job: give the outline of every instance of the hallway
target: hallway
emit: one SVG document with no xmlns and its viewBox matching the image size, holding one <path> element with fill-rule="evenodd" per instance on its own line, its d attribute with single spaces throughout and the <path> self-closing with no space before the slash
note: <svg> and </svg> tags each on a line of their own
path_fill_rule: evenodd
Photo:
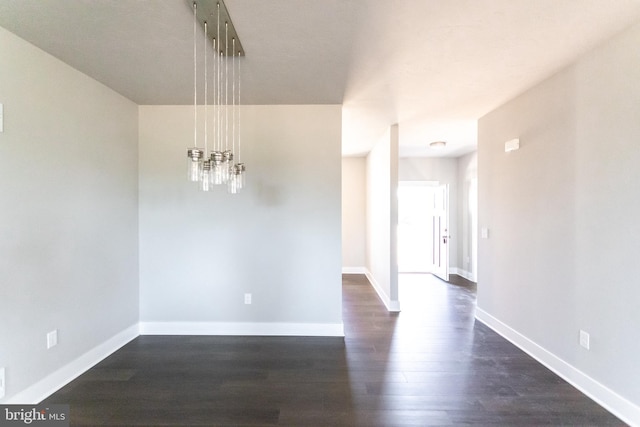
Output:
<svg viewBox="0 0 640 427">
<path fill-rule="evenodd" d="M 583 426 L 625 425 L 573 387 L 475 319 L 475 285 L 455 275 L 451 279 L 461 284 L 446 283 L 429 274 L 400 274 L 399 287 L 402 312 L 395 316 L 386 312 L 364 276 L 344 276 L 346 341 L 348 348 L 370 349 L 370 353 L 358 357 L 358 363 L 349 363 L 350 370 L 375 367 L 388 372 L 383 383 L 367 384 L 367 396 L 353 396 L 355 408 L 371 406 L 371 393 L 378 396 L 377 405 L 379 425 L 496 425 L 503 426 L 560 425 Z"/>
<path fill-rule="evenodd" d="M 140 336 L 45 401 L 71 404 L 72 425 L 92 425 L 321 426 L 376 426 L 493 425 L 500 426 L 563 425 L 596 426 L 624 424 L 572 387 L 483 325 L 474 321 L 475 291 L 474 286 L 448 284 L 428 275 L 401 275 L 400 282 L 402 313 L 389 314 L 363 275 L 343 275 L 345 338 L 293 337 Z"/>
</svg>

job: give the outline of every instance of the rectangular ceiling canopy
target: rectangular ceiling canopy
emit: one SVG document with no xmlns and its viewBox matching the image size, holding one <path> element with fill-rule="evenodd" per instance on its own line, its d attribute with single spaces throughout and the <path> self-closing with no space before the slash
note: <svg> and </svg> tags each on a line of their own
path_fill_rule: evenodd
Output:
<svg viewBox="0 0 640 427">
<path fill-rule="evenodd" d="M 230 16 L 223 0 L 186 0 L 193 13 L 194 2 L 197 5 L 196 14 L 197 19 L 203 29 L 205 20 L 207 23 L 208 40 L 217 39 L 218 25 L 219 21 L 219 28 L 220 38 L 218 51 L 225 56 L 232 56 L 232 41 L 235 37 L 235 49 L 236 55 L 244 56 L 245 54 L 238 36 L 234 27 Z M 225 33 L 225 23 L 228 27 Z M 220 14 L 218 19 L 218 9 Z M 228 45 L 226 38 L 228 36 Z"/>
</svg>

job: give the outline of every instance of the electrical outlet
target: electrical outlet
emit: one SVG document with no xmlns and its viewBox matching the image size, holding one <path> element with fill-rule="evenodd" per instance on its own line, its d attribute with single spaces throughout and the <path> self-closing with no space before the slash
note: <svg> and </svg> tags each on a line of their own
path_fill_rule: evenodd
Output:
<svg viewBox="0 0 640 427">
<path fill-rule="evenodd" d="M 51 349 L 52 347 L 56 346 L 58 342 L 57 329 L 52 331 L 47 334 L 47 349 Z"/>
<path fill-rule="evenodd" d="M 250 293 L 245 293 L 244 296 L 244 303 L 248 305 L 252 304 L 252 294 Z"/>
<path fill-rule="evenodd" d="M 587 332 L 580 330 L 579 338 L 579 342 L 582 347 L 588 350 L 590 349 L 590 336 Z"/>
<path fill-rule="evenodd" d="M 5 396 L 6 388 L 5 372 L 5 368 L 3 367 L 1 368 L 0 369 L 0 399 L 1 399 Z"/>
</svg>

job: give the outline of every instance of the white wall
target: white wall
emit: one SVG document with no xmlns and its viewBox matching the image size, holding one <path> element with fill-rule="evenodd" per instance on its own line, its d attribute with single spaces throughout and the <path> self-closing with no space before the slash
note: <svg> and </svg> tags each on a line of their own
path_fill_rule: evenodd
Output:
<svg viewBox="0 0 640 427">
<path fill-rule="evenodd" d="M 636 339 L 640 322 L 640 288 L 633 269 L 640 253 L 640 199 L 638 189 L 640 178 L 640 83 L 640 26 L 636 26 L 582 58 L 575 64 L 479 120 L 479 227 L 489 227 L 489 239 L 480 239 L 479 257 L 478 317 L 506 335 L 632 424 L 640 425 L 640 342 Z M 520 151 L 504 153 L 504 141 L 520 137 Z M 591 334 L 591 350 L 580 347 L 578 337 L 581 329 Z"/>
<path fill-rule="evenodd" d="M 477 236 L 478 232 L 477 221 L 477 191 L 478 187 L 477 172 L 477 151 L 457 158 L 457 172 L 458 170 L 457 183 L 458 190 L 457 199 L 457 252 L 458 256 L 457 263 L 457 273 L 472 281 L 476 281 L 477 273 Z"/>
<path fill-rule="evenodd" d="M 8 32 L 0 27 L 0 101 L 4 106 L 4 131 L 0 136 L 0 367 L 6 367 L 7 394 L 0 402 L 7 402 L 11 399 L 30 401 L 45 397 L 48 384 L 34 390 L 43 380 L 138 322 L 137 185 L 137 106 L 114 92 Z M 58 328 L 59 345 L 46 350 L 46 333 Z"/>
<path fill-rule="evenodd" d="M 365 268 L 366 236 L 366 157 L 343 157 L 342 162 L 342 259 L 343 273 L 363 273 Z"/>
<path fill-rule="evenodd" d="M 454 237 L 450 241 L 449 264 L 450 268 L 458 268 L 458 211 L 457 207 L 458 201 L 458 172 L 457 159 L 453 158 L 436 158 L 415 157 L 411 158 L 400 158 L 398 171 L 399 177 L 399 181 L 437 181 L 441 184 L 449 184 L 449 229 L 450 235 Z"/>
<path fill-rule="evenodd" d="M 185 179 L 186 149 L 192 142 L 193 111 L 191 107 L 169 106 L 140 106 L 140 272 L 142 333 L 325 334 L 342 334 L 341 284 L 341 106 L 242 106 L 243 161 L 247 164 L 247 188 L 239 195 L 228 195 L 221 187 L 210 193 L 203 193 Z M 253 293 L 253 304 L 244 305 L 244 293 Z"/>
<path fill-rule="evenodd" d="M 366 216 L 367 220 L 366 257 L 367 276 L 389 310 L 394 311 L 399 311 L 398 288 L 397 241 L 398 208 L 397 197 L 398 175 L 398 126 L 394 125 L 389 130 L 377 143 L 367 156 L 367 203 Z"/>
</svg>

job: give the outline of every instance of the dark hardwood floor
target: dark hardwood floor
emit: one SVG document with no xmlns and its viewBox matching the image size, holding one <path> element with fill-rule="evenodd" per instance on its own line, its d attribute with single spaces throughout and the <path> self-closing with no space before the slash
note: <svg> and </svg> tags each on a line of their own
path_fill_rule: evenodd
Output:
<svg viewBox="0 0 640 427">
<path fill-rule="evenodd" d="M 531 426 L 538 425 L 599 426 L 624 424 L 585 396 L 479 322 L 474 322 L 475 286 L 463 279 L 448 284 L 428 275 L 402 275 L 400 282 L 402 314 L 389 314 L 363 275 L 344 275 L 343 280 L 345 338 L 269 337 L 141 336 L 47 399 L 44 403 L 70 403 L 72 425 L 149 426 L 172 425 L 241 426 L 368 426 L 495 425 Z"/>
</svg>

